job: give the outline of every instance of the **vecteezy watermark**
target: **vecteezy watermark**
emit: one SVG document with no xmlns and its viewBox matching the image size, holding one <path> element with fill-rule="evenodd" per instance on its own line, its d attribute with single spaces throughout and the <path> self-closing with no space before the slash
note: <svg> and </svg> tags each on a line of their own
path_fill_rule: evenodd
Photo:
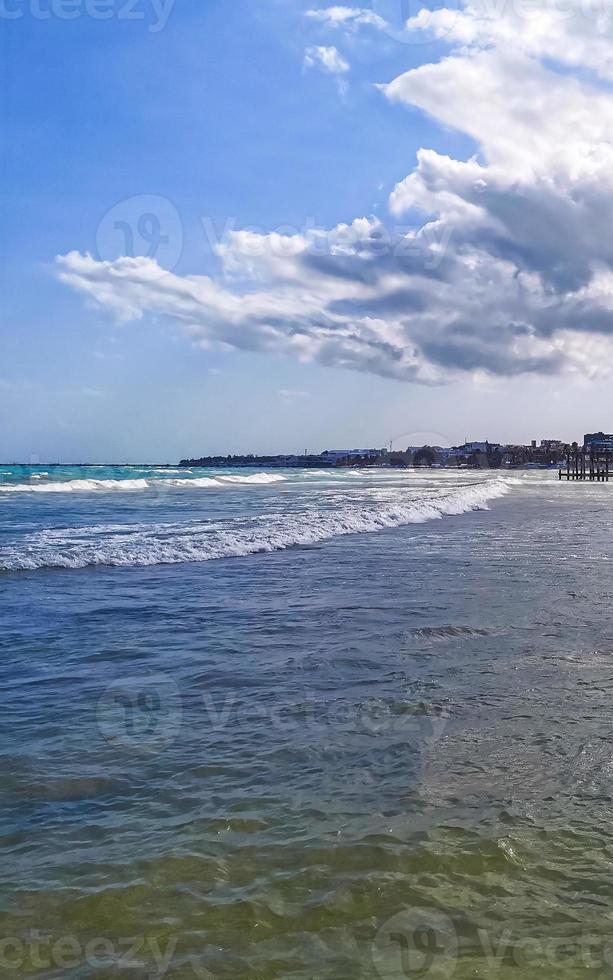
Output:
<svg viewBox="0 0 613 980">
<path fill-rule="evenodd" d="M 112 969 L 114 975 L 146 976 L 152 980 L 166 977 L 177 948 L 178 938 L 173 936 L 163 942 L 154 937 L 142 935 L 124 938 L 114 938 L 99 936 L 83 940 L 74 935 L 52 936 L 32 929 L 26 936 L 0 936 L 0 972 L 11 976 L 37 974 L 42 970 L 67 970 L 86 966 L 94 970 Z"/>
<path fill-rule="evenodd" d="M 159 751 L 169 746 L 176 738 L 180 730 L 182 721 L 182 704 L 179 690 L 175 682 L 168 675 L 159 674 L 124 678 L 115 681 L 105 689 L 97 704 L 96 714 L 99 731 L 108 744 L 116 747 L 148 753 Z"/>
<path fill-rule="evenodd" d="M 461 928 L 457 928 L 449 912 L 436 908 L 405 908 L 384 923 L 378 931 L 371 949 L 373 964 L 381 980 L 405 980 L 409 978 L 429 978 L 433 980 L 443 980 L 455 976 L 464 943 L 470 953 L 472 973 L 490 978 L 500 975 L 507 976 L 509 970 L 541 969 L 553 974 L 562 967 L 577 971 L 610 970 L 613 965 L 613 939 L 607 935 L 580 931 L 574 934 L 566 930 L 563 935 L 521 935 L 505 925 L 488 928 L 468 922 L 463 914 Z M 479 961 L 483 964 L 482 970 L 475 969 Z"/>
<path fill-rule="evenodd" d="M 456 967 L 458 948 L 457 934 L 451 918 L 443 911 L 432 909 L 406 908 L 389 920 L 379 929 L 372 947 L 373 962 L 378 975 L 385 980 L 403 980 L 420 977 L 445 978 L 452 976 Z"/>
<path fill-rule="evenodd" d="M 38 21 L 60 20 L 69 21 L 84 17 L 99 21 L 111 20 L 145 22 L 150 33 L 158 33 L 167 25 L 175 0 L 0 0 L 0 20 L 13 21 L 28 17 Z"/>
<path fill-rule="evenodd" d="M 254 226 L 240 227 L 236 217 L 227 218 L 222 228 L 209 217 L 203 215 L 201 223 L 206 243 L 210 251 L 222 257 L 229 271 L 233 271 L 233 266 L 249 268 L 249 263 L 263 259 L 289 260 L 298 256 L 303 262 L 323 260 L 341 265 L 348 257 L 366 263 L 391 257 L 400 268 L 405 265 L 410 269 L 421 268 L 433 272 L 441 265 L 449 248 L 453 234 L 453 226 L 440 222 L 429 222 L 419 225 L 396 224 L 386 225 L 379 221 L 359 221 L 327 228 L 310 215 L 300 225 L 284 225 L 271 229 Z"/>
<path fill-rule="evenodd" d="M 147 278 L 156 278 L 173 269 L 179 261 L 183 246 L 183 227 L 180 215 L 175 206 L 166 198 L 154 195 L 140 195 L 125 199 L 116 204 L 107 212 L 99 223 L 96 235 L 97 254 L 99 259 L 110 261 L 120 256 L 131 258 L 141 257 L 154 260 L 141 271 Z"/>
<path fill-rule="evenodd" d="M 305 691 L 299 702 L 265 706 L 250 699 L 238 698 L 229 692 L 220 703 L 207 694 L 202 696 L 202 725 L 217 732 L 243 725 L 251 726 L 254 722 L 284 734 L 296 732 L 316 734 L 331 730 L 358 735 L 394 735 L 417 747 L 430 750 L 442 739 L 449 719 L 449 713 L 439 705 L 416 704 L 399 698 L 393 703 L 377 698 L 365 698 L 358 703 L 336 699 L 327 702 Z"/>
<path fill-rule="evenodd" d="M 355 735 L 393 735 L 423 754 L 433 752 L 444 735 L 450 717 L 444 706 L 395 697 L 393 701 L 377 698 L 365 698 L 357 702 L 339 699 L 327 700 L 303 690 L 298 698 L 265 705 L 252 698 L 238 697 L 230 690 L 217 697 L 206 691 L 196 702 L 190 696 L 190 713 L 197 718 L 199 731 L 217 733 L 244 727 L 253 729 L 254 724 L 285 735 L 292 732 L 315 735 L 330 731 Z M 99 731 L 110 746 L 153 752 L 165 749 L 178 738 L 183 718 L 183 707 L 180 689 L 170 676 L 162 673 L 116 679 L 101 694 L 97 702 L 96 715 Z"/>
<path fill-rule="evenodd" d="M 200 216 L 200 229 L 203 237 L 199 242 L 191 241 L 192 251 L 200 246 L 206 256 L 221 258 L 225 273 L 258 277 L 268 263 L 271 273 L 279 262 L 291 262 L 312 267 L 314 273 L 333 273 L 349 260 L 367 266 L 391 261 L 400 271 L 435 273 L 446 257 L 453 235 L 453 226 L 448 223 L 431 221 L 420 224 L 385 224 L 378 220 L 363 219 L 327 228 L 310 215 L 298 224 L 286 224 L 273 227 L 241 226 L 236 216 L 227 217 L 222 223 L 207 216 Z M 184 241 L 184 223 L 176 206 L 167 198 L 156 195 L 136 195 L 114 204 L 101 218 L 96 231 L 96 257 L 105 262 L 125 258 L 143 258 L 152 261 L 138 265 L 139 278 L 155 279 L 173 270 L 181 258 Z"/>
<path fill-rule="evenodd" d="M 438 432 L 427 430 L 412 430 L 404 432 L 393 437 L 390 441 L 390 447 L 392 451 L 399 446 L 407 446 L 413 449 L 418 449 L 426 447 L 434 447 L 446 449 L 451 448 L 452 443 L 449 437 Z"/>
</svg>

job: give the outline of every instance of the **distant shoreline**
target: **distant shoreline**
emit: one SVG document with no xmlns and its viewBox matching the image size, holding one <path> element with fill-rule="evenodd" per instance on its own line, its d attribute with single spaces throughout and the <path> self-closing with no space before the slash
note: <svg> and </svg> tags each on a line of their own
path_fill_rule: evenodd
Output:
<svg viewBox="0 0 613 980">
<path fill-rule="evenodd" d="M 50 462 L 43 462 L 37 463 L 12 461 L 10 462 L 0 462 L 0 467 L 47 468 L 104 468 L 125 469 L 134 468 L 138 469 L 143 468 L 176 469 L 179 464 L 175 463 L 115 463 L 111 462 L 97 463 L 84 463 L 70 462 L 66 463 Z"/>
<path fill-rule="evenodd" d="M 171 463 L 48 463 L 0 462 L 0 468 L 10 467 L 31 469 L 35 468 L 56 469 L 72 468 L 87 469 L 98 469 L 102 468 L 115 469 L 200 469 L 204 470 L 219 469 L 260 469 L 264 467 L 272 469 L 324 469 L 331 472 L 348 469 L 397 470 L 416 469 L 420 470 L 433 469 L 456 470 L 467 469 L 474 470 L 493 469 L 502 471 L 533 470 L 558 470 L 560 463 L 548 465 L 531 463 L 497 466 L 464 463 L 457 465 L 436 464 L 378 463 L 357 462 L 349 463 L 333 463 L 323 462 L 304 464 L 277 463 L 270 461 L 257 461 L 251 462 L 189 463 L 185 462 Z"/>
</svg>

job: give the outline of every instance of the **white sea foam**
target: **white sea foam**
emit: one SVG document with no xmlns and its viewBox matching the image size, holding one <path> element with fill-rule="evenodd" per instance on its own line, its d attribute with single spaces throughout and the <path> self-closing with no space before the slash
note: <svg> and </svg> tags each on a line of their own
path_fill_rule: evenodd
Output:
<svg viewBox="0 0 613 980">
<path fill-rule="evenodd" d="M 158 481 L 155 482 L 175 487 L 195 487 L 204 488 L 209 487 L 219 489 L 221 485 L 216 479 L 209 477 L 199 477 L 197 478 L 181 478 Z"/>
<path fill-rule="evenodd" d="M 188 477 L 147 480 L 143 478 L 133 479 L 101 480 L 97 479 L 59 480 L 40 483 L 0 484 L 0 492 L 70 493 L 75 492 L 146 490 L 150 488 L 176 487 L 199 488 L 215 488 L 219 489 L 228 484 L 247 485 L 267 485 L 283 481 L 287 478 L 279 474 L 256 473 L 247 475 L 218 475 L 214 477 Z M 159 473 L 182 473 L 191 471 L 177 470 L 158 470 Z M 31 479 L 40 479 L 40 475 L 34 475 Z"/>
<path fill-rule="evenodd" d="M 0 484 L 0 492 L 25 492 L 48 493 L 84 492 L 118 490 L 143 490 L 149 487 L 145 479 L 107 480 L 84 479 L 82 480 L 58 481 L 34 484 Z"/>
<path fill-rule="evenodd" d="M 311 544 L 340 535 L 370 532 L 462 514 L 472 510 L 487 509 L 487 502 L 508 493 L 509 481 L 494 479 L 435 495 L 427 491 L 421 497 L 391 505 L 366 507 L 352 503 L 331 511 L 310 511 L 264 516 L 240 522 L 234 517 L 228 521 L 189 521 L 170 524 L 103 525 L 30 533 L 15 546 L 8 545 L 0 549 L 0 568 L 8 570 L 33 569 L 45 567 L 81 568 L 95 565 L 132 566 L 204 561 L 220 558 L 242 556 Z"/>
<path fill-rule="evenodd" d="M 242 484 L 262 484 L 262 485 L 285 481 L 287 478 L 279 474 L 257 473 L 248 475 L 218 475 L 217 479 L 222 482 Z"/>
</svg>

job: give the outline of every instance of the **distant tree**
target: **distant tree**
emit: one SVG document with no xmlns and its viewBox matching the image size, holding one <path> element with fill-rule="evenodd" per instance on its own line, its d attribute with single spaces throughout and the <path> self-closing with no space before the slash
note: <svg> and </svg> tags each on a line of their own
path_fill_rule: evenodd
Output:
<svg viewBox="0 0 613 980">
<path fill-rule="evenodd" d="M 413 459 L 413 466 L 432 466 L 436 461 L 436 456 L 434 450 L 429 446 L 424 446 L 415 452 Z"/>
</svg>

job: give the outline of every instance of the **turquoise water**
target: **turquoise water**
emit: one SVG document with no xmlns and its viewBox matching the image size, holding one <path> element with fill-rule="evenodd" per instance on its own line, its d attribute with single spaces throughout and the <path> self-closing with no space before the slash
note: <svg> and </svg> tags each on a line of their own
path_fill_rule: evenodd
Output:
<svg viewBox="0 0 613 980">
<path fill-rule="evenodd" d="M 284 978 L 547 977 L 610 976 L 613 970 L 611 814 L 613 810 L 611 500 L 609 486 L 560 485 L 551 473 L 401 472 L 290 473 L 7 468 L 0 472 L 0 606 L 3 677 L 0 718 L 0 974 L 77 978 L 144 977 Z"/>
</svg>

